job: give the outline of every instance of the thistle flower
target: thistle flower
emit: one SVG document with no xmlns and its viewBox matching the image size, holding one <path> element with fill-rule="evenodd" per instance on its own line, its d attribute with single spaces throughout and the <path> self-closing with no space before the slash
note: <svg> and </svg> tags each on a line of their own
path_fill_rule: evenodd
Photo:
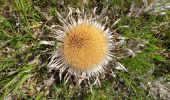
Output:
<svg viewBox="0 0 170 100">
<path fill-rule="evenodd" d="M 108 65 L 110 61 L 112 61 L 114 56 L 113 55 L 113 51 L 117 42 L 113 42 L 114 38 L 111 31 L 106 26 L 102 24 L 106 19 L 104 18 L 100 18 L 103 13 L 100 15 L 95 15 L 95 8 L 90 16 L 86 15 L 83 10 L 82 12 L 78 9 L 69 8 L 69 12 L 67 17 L 65 18 L 64 19 L 60 13 L 58 13 L 59 19 L 62 24 L 62 25 L 59 26 L 60 28 L 56 30 L 57 48 L 54 52 L 52 56 L 48 66 L 50 69 L 54 69 L 59 71 L 60 80 L 62 80 L 62 73 L 66 71 L 65 78 L 64 77 L 66 83 L 72 75 L 74 78 L 77 84 L 80 85 L 83 80 L 87 80 L 89 84 L 91 79 L 95 79 L 94 84 L 98 83 L 100 85 L 99 77 L 101 76 L 105 76 L 106 71 L 109 67 Z M 124 69 L 126 70 L 123 65 L 121 65 L 118 61 L 115 68 L 112 64 L 111 68 Z"/>
</svg>

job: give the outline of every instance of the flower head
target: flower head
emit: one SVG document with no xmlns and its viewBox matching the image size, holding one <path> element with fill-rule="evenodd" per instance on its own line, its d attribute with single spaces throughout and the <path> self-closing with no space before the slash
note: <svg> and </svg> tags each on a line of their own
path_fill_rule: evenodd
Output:
<svg viewBox="0 0 170 100">
<path fill-rule="evenodd" d="M 77 10 L 70 8 L 70 12 L 66 18 L 65 19 L 60 15 L 62 14 L 58 13 L 59 19 L 62 24 L 58 30 L 56 32 L 58 44 L 57 49 L 54 53 L 49 64 L 49 68 L 59 70 L 60 74 L 60 79 L 62 79 L 62 74 L 65 70 L 67 72 L 66 77 L 67 77 L 66 81 L 73 75 L 77 83 L 80 84 L 83 80 L 87 79 L 88 80 L 92 77 L 99 81 L 98 77 L 105 74 L 105 70 L 107 69 L 109 61 L 111 61 L 113 57 L 112 52 L 114 48 L 113 36 L 111 31 L 108 30 L 110 29 L 104 26 L 104 25 L 99 22 L 102 22 L 98 20 L 98 16 L 93 17 L 91 16 L 88 18 L 86 14 Z M 73 14 L 75 14 L 79 17 L 74 18 L 73 19 Z M 95 13 L 95 8 L 94 11 Z"/>
</svg>

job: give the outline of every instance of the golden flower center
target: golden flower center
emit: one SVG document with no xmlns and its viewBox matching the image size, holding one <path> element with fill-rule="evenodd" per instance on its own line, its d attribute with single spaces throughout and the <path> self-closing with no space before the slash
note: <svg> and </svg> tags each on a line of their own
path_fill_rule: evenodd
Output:
<svg viewBox="0 0 170 100">
<path fill-rule="evenodd" d="M 63 57 L 66 62 L 74 68 L 80 70 L 78 69 L 85 70 L 91 69 L 93 68 L 100 64 L 105 57 L 108 51 L 108 47 L 109 45 L 107 39 L 104 34 L 105 34 L 102 30 L 102 29 L 96 27 L 96 26 L 89 24 L 81 24 L 77 26 L 76 26 L 69 31 L 64 39 L 63 44 Z"/>
</svg>

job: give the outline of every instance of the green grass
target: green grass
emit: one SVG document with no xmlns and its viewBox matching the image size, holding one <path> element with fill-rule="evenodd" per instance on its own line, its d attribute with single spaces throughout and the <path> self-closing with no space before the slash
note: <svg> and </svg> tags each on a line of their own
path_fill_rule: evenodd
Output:
<svg viewBox="0 0 170 100">
<path fill-rule="evenodd" d="M 93 88 L 93 95 L 90 91 L 89 87 L 85 87 L 81 88 L 75 87 L 72 83 L 64 84 L 62 81 L 61 83 L 57 81 L 54 85 L 50 86 L 44 85 L 45 80 L 48 80 L 52 74 L 48 70 L 46 66 L 48 65 L 50 55 L 44 51 L 48 49 L 49 50 L 56 48 L 54 47 L 47 47 L 43 45 L 39 45 L 39 40 L 49 40 L 48 35 L 52 33 L 48 28 L 48 26 L 59 24 L 56 13 L 58 11 L 67 11 L 66 7 L 69 5 L 76 8 L 82 8 L 82 3 L 77 0 L 74 1 L 70 0 L 64 0 L 64 4 L 62 4 L 61 0 L 13 0 L 15 1 L 7 0 L 1 0 L 0 3 L 0 99 L 14 98 L 29 99 L 33 99 L 40 100 L 44 98 L 49 99 L 49 98 L 62 99 L 99 99 L 105 100 L 106 99 L 127 99 L 127 98 L 135 100 L 152 99 L 154 97 L 148 96 L 149 92 L 148 82 L 152 82 L 159 79 L 161 77 L 165 78 L 169 83 L 170 79 L 170 65 L 169 61 L 170 43 L 170 30 L 169 23 L 170 17 L 170 13 L 168 10 L 166 16 L 152 15 L 144 13 L 137 17 L 134 16 L 128 17 L 129 10 L 132 3 L 134 3 L 140 6 L 143 4 L 140 0 L 132 1 L 134 0 L 112 0 L 109 2 L 107 2 L 100 0 L 97 2 L 91 0 L 87 0 L 86 8 L 87 12 L 91 9 L 97 6 L 99 13 L 101 9 L 108 7 L 107 14 L 109 17 L 109 26 L 112 26 L 114 21 L 121 18 L 120 22 L 110 30 L 118 29 L 116 32 L 126 37 L 130 40 L 132 40 L 140 43 L 140 41 L 147 41 L 146 45 L 142 48 L 140 53 L 136 53 L 136 57 L 130 57 L 119 59 L 122 64 L 128 69 L 129 72 L 115 71 L 116 77 L 114 78 L 107 78 L 101 81 L 101 87 L 95 86 Z M 118 28 L 121 26 L 129 26 L 124 28 Z M 129 47 L 129 45 L 125 45 L 125 47 Z"/>
</svg>

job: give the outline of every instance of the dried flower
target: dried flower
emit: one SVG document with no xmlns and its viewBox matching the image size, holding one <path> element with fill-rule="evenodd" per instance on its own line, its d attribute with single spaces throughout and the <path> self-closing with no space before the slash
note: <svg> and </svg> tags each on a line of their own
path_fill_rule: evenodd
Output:
<svg viewBox="0 0 170 100">
<path fill-rule="evenodd" d="M 113 60 L 113 55 L 112 51 L 114 50 L 116 44 L 119 44 L 113 41 L 113 36 L 111 30 L 99 22 L 103 22 L 104 18 L 99 20 L 99 16 L 95 15 L 97 16 L 92 17 L 92 15 L 88 17 L 84 12 L 82 12 L 78 9 L 69 8 L 70 10 L 68 16 L 64 19 L 60 13 L 58 13 L 59 19 L 62 24 L 58 30 L 56 31 L 57 45 L 57 49 L 52 56 L 51 60 L 48 66 L 51 69 L 59 70 L 60 76 L 60 81 L 62 78 L 62 73 L 66 71 L 68 73 L 64 76 L 66 77 L 65 81 L 67 82 L 72 75 L 73 75 L 78 85 L 81 84 L 82 80 L 88 80 L 88 82 L 92 76 L 97 81 L 93 82 L 96 83 L 100 84 L 99 78 L 100 76 L 104 76 L 107 68 L 108 68 L 108 63 Z M 118 61 L 116 69 L 125 69 Z M 73 18 L 73 14 L 79 16 Z M 94 8 L 93 13 L 94 15 L 96 8 L 95 10 Z"/>
</svg>

